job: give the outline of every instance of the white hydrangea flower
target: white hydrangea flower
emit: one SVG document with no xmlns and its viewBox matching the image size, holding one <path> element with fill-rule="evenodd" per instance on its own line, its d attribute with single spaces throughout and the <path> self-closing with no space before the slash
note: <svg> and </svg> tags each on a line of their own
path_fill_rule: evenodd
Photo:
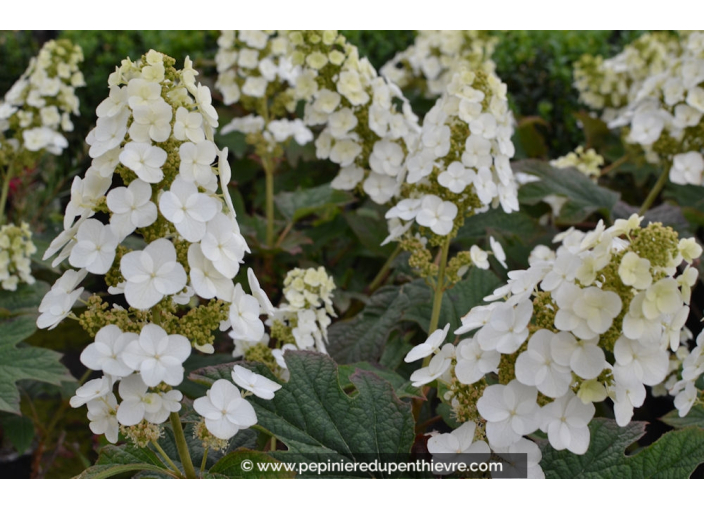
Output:
<svg viewBox="0 0 704 510">
<path fill-rule="evenodd" d="M 195 243 L 201 240 L 205 234 L 206 223 L 215 217 L 219 210 L 220 205 L 217 201 L 206 194 L 198 192 L 196 185 L 179 177 L 175 179 L 169 190 L 164 192 L 159 199 L 159 209 L 166 219 L 173 223 L 180 235 L 189 242 Z"/>
<path fill-rule="evenodd" d="M 122 357 L 125 364 L 131 369 L 139 372 L 145 384 L 151 387 L 156 387 L 161 381 L 174 386 L 182 383 L 184 372 L 182 364 L 189 357 L 191 350 L 191 345 L 188 339 L 181 335 L 168 335 L 161 327 L 154 324 L 147 324 L 142 329 L 138 338 L 134 338 L 123 350 Z"/>
<path fill-rule="evenodd" d="M 520 440 L 522 436 L 532 433 L 539 427 L 539 408 L 536 402 L 537 390 L 522 384 L 515 380 L 506 385 L 495 385 L 487 387 L 482 396 L 477 402 L 477 409 L 483 418 L 487 420 L 486 431 L 490 446 L 505 447 Z"/>
<path fill-rule="evenodd" d="M 547 330 L 541 329 L 532 335 L 528 343 L 528 348 L 518 356 L 515 366 L 517 380 L 528 386 L 534 386 L 545 395 L 552 398 L 558 398 L 566 394 L 572 382 L 570 366 L 561 364 L 554 357 L 552 349 L 557 341 L 557 335 Z"/>
<path fill-rule="evenodd" d="M 140 179 L 148 183 L 158 183 L 163 179 L 164 175 L 161 168 L 167 160 L 167 153 L 162 149 L 149 143 L 135 142 L 130 142 L 125 145 L 123 152 L 120 155 L 120 162 L 128 168 L 134 171 Z"/>
<path fill-rule="evenodd" d="M 112 189 L 107 196 L 107 204 L 112 214 L 110 224 L 119 238 L 123 239 L 138 228 L 146 227 L 154 223 L 157 218 L 157 206 L 151 201 L 152 195 L 151 185 L 137 178 L 127 187 L 120 187 Z"/>
<path fill-rule="evenodd" d="M 431 334 L 425 342 L 412 348 L 408 353 L 404 359 L 407 364 L 427 357 L 432 354 L 438 352 L 440 347 L 444 342 L 451 324 L 447 324 L 442 330 L 438 329 Z"/>
<path fill-rule="evenodd" d="M 84 268 L 89 272 L 95 274 L 106 274 L 112 265 L 115 257 L 117 247 L 119 240 L 111 225 L 104 225 L 96 219 L 87 219 L 79 228 L 76 235 L 76 243 L 73 247 L 68 261 L 75 267 Z"/>
<path fill-rule="evenodd" d="M 80 357 L 81 362 L 87 367 L 93 370 L 101 370 L 105 373 L 114 377 L 124 377 L 132 373 L 133 369 L 126 365 L 122 357 L 123 352 L 129 343 L 137 339 L 138 335 L 134 333 L 123 333 L 116 325 L 107 325 L 100 329 L 95 336 L 95 341 L 84 349 Z"/>
<path fill-rule="evenodd" d="M 176 259 L 176 251 L 172 243 L 165 239 L 158 239 L 150 243 L 143 251 L 135 251 L 125 254 L 120 262 L 120 270 L 126 282 L 124 291 L 127 302 L 133 307 L 139 309 L 148 309 L 155 305 L 166 296 L 176 294 L 184 288 L 187 282 L 187 277 L 184 269 Z"/>
<path fill-rule="evenodd" d="M 113 444 L 117 442 L 119 431 L 119 425 L 116 414 L 118 405 L 116 398 L 113 393 L 109 393 L 102 397 L 87 402 L 89 425 L 90 430 L 95 434 L 104 434 L 107 440 Z"/>
<path fill-rule="evenodd" d="M 594 404 L 584 404 L 578 397 L 571 393 L 568 393 L 540 409 L 541 430 L 547 433 L 550 444 L 555 450 L 567 450 L 578 455 L 584 454 L 588 448 L 590 440 L 590 434 L 588 425 L 595 413 Z"/>
<path fill-rule="evenodd" d="M 241 396 L 240 391 L 229 381 L 222 379 L 215 382 L 207 392 L 205 397 L 201 397 L 195 400 L 193 404 L 194 410 L 205 418 L 205 425 L 209 432 L 219 439 L 227 440 L 234 436 L 238 431 L 252 426 L 257 423 L 257 418 L 253 407 Z"/>
<path fill-rule="evenodd" d="M 274 394 L 277 390 L 281 389 L 281 385 L 267 378 L 254 373 L 241 365 L 237 365 L 233 368 L 232 377 L 233 382 L 241 388 L 252 393 L 258 397 L 266 400 L 270 400 L 274 398 Z"/>
<path fill-rule="evenodd" d="M 258 342 L 264 335 L 264 325 L 259 317 L 260 313 L 260 306 L 258 300 L 254 297 L 246 294 L 240 284 L 236 284 L 233 294 L 229 314 L 229 319 L 232 330 L 230 334 L 233 338 L 245 340 L 251 342 Z"/>
<path fill-rule="evenodd" d="M 455 374 L 458 380 L 463 384 L 473 384 L 489 373 L 497 371 L 501 356 L 499 352 L 492 350 L 486 351 L 482 349 L 476 339 L 464 339 L 458 345 L 456 351 L 457 359 L 457 363 L 455 367 Z"/>
<path fill-rule="evenodd" d="M 418 214 L 416 216 L 416 220 L 418 224 L 429 228 L 437 235 L 447 235 L 452 229 L 454 225 L 453 221 L 457 215 L 458 209 L 454 203 L 445 201 L 434 195 L 426 195 L 422 200 Z"/>
</svg>

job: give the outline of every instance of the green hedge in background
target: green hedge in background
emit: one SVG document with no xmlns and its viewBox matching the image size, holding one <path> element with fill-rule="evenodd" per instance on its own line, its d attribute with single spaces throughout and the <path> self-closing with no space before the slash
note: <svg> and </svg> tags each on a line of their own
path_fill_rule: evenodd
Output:
<svg viewBox="0 0 704 510">
<path fill-rule="evenodd" d="M 566 154 L 585 141 L 574 114 L 586 108 L 578 100 L 578 92 L 573 88 L 572 65 L 584 53 L 609 57 L 619 53 L 623 47 L 638 37 L 643 32 L 629 31 L 521 31 L 496 32 L 499 42 L 493 55 L 497 73 L 508 86 L 510 104 L 517 118 L 538 116 L 545 121 L 545 126 L 539 128 L 544 136 L 551 158 Z"/>
</svg>

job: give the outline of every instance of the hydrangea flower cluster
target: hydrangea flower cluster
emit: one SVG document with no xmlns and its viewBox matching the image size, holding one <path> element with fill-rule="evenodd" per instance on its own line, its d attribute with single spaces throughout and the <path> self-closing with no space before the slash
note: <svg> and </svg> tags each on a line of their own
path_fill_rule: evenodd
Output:
<svg viewBox="0 0 704 510">
<path fill-rule="evenodd" d="M 292 59 L 295 64 L 303 66 L 296 83 L 296 98 L 306 100 L 304 121 L 308 126 L 325 125 L 315 142 L 317 158 L 328 159 L 341 166 L 341 170 L 331 183 L 332 188 L 364 192 L 377 204 L 388 203 L 398 192 L 404 163 L 410 147 L 414 146 L 418 137 L 417 117 L 413 114 L 410 105 L 398 88 L 380 76 L 366 58 L 360 59 L 356 48 L 335 31 L 320 31 L 300 32 L 290 32 Z"/>
<path fill-rule="evenodd" d="M 550 161 L 550 165 L 556 168 L 565 168 L 574 167 L 583 174 L 595 181 L 596 181 L 601 174 L 601 167 L 604 163 L 604 158 L 600 155 L 592 148 L 585 150 L 582 146 L 578 146 L 574 151 L 567 154 L 554 160 Z"/>
<path fill-rule="evenodd" d="M 414 88 L 421 89 L 426 97 L 438 97 L 444 93 L 455 72 L 464 67 L 473 70 L 480 69 L 488 73 L 494 73 L 495 65 L 491 59 L 497 40 L 486 31 L 466 30 L 420 30 L 417 34 L 414 44 L 396 55 L 380 69 L 380 74 L 403 89 Z"/>
<path fill-rule="evenodd" d="M 509 272 L 509 282 L 484 300 L 492 303 L 475 307 L 464 317 L 456 335 L 472 334 L 456 344 L 444 342 L 450 326 L 432 333 L 426 342 L 409 351 L 407 363 L 423 358 L 430 362 L 410 377 L 416 387 L 438 380 L 441 398 L 450 403 L 459 422 L 474 422 L 484 430 L 491 450 L 511 448 L 540 427 L 554 448 L 583 455 L 589 444 L 589 423 L 595 412 L 594 402 L 612 399 L 617 423 L 623 427 L 631 420 L 634 408 L 643 405 L 647 386 L 660 385 L 673 370 L 678 374 L 682 333 L 689 311 L 691 288 L 698 277 L 693 262 L 703 251 L 693 238 L 680 240 L 676 232 L 656 222 L 642 228 L 642 218 L 634 215 L 627 220 L 619 220 L 607 230 L 601 221 L 595 230 L 585 233 L 571 229 L 555 237 L 561 243 L 555 252 L 543 245 L 532 251 L 529 269 Z M 672 381 L 672 393 L 683 402 L 678 407 L 686 412 L 691 405 L 694 379 L 704 371 L 700 346 L 682 363 L 681 382 Z"/>
<path fill-rule="evenodd" d="M 285 117 L 294 113 L 297 101 L 294 92 L 295 83 L 300 71 L 300 67 L 294 67 L 288 57 L 288 38 L 285 32 L 277 31 L 244 30 L 235 31 L 223 31 L 218 41 L 219 48 L 216 57 L 217 70 L 219 74 L 216 87 L 223 95 L 223 102 L 227 105 L 239 103 L 248 111 L 256 113 L 243 117 L 235 118 L 232 122 L 222 128 L 223 135 L 234 130 L 248 134 L 261 134 L 269 152 L 273 151 L 276 144 L 284 143 L 292 137 L 301 146 L 313 140 L 313 135 L 300 119 L 290 120 Z"/>
<path fill-rule="evenodd" d="M 30 256 L 36 252 L 36 248 L 32 241 L 32 234 L 27 223 L 23 222 L 19 227 L 12 224 L 1 226 L 0 231 L 0 287 L 5 290 L 12 291 L 16 290 L 19 283 L 23 282 L 31 285 L 36 281 L 31 272 L 31 261 Z"/>
<path fill-rule="evenodd" d="M 332 277 L 327 274 L 325 268 L 321 266 L 316 269 L 312 268 L 305 269 L 297 268 L 288 272 L 284 281 L 283 295 L 285 300 L 275 309 L 263 292 L 253 290 L 253 294 L 259 297 L 262 308 L 261 312 L 269 317 L 266 323 L 270 330 L 270 335 L 264 334 L 264 324 L 258 327 L 258 334 L 248 338 L 233 336 L 235 340 L 234 357 L 242 356 L 247 360 L 255 360 L 263 362 L 275 373 L 286 379 L 288 375 L 283 355 L 286 350 L 306 350 L 327 353 L 327 329 L 331 322 L 331 317 L 336 317 L 332 301 L 332 293 L 336 287 Z M 273 350 L 268 347 L 273 338 L 274 342 Z"/>
<path fill-rule="evenodd" d="M 74 130 L 70 115 L 79 115 L 79 101 L 75 94 L 75 88 L 85 86 L 84 78 L 78 66 L 84 60 L 81 48 L 67 40 L 51 40 L 44 45 L 37 56 L 32 58 L 26 71 L 6 94 L 4 100 L 0 102 L 0 165 L 6 166 L 20 154 L 25 157 L 15 163 L 29 166 L 36 157 L 37 152 L 44 150 L 57 155 L 61 153 L 68 143 L 62 133 Z"/>
<path fill-rule="evenodd" d="M 212 354 L 213 332 L 224 322 L 236 330 L 242 322 L 240 303 L 250 297 L 232 283 L 248 248 L 238 226 L 227 186 L 231 176 L 226 149 L 220 152 L 213 141 L 213 131 L 218 124 L 209 89 L 196 82 L 196 73 L 187 57 L 183 70 L 176 69 L 172 58 L 152 50 L 135 63 L 126 58 L 109 78 L 110 94 L 97 108 L 98 122 L 87 138 L 93 163 L 83 178 L 76 176 L 64 221 L 65 230 L 51 244 L 44 258 L 58 253 L 54 266 L 66 259 L 75 269 L 68 269 L 41 302 L 38 327 L 53 328 L 68 315 L 84 289 L 79 286 L 88 273 L 104 276 L 111 295 L 123 297 L 128 309 L 115 302 L 112 307 L 96 294 L 87 299 L 87 310 L 78 317 L 79 323 L 96 340 L 84 350 L 80 360 L 89 368 L 103 371 L 103 377 L 84 384 L 70 402 L 74 408 L 87 403 L 91 429 L 115 442 L 119 425 L 139 445 L 159 437 L 159 425 L 171 416 L 173 424 L 181 407 L 182 393 L 172 388 L 183 382 L 183 364 L 193 349 Z M 213 417 L 212 406 L 200 405 L 207 429 L 220 440 L 257 420 L 246 405 L 230 405 L 233 391 L 221 390 L 226 381 L 211 390 L 212 405 L 217 407 L 227 400 L 227 413 Z M 110 217 L 107 224 L 93 217 L 98 211 Z M 127 245 L 125 241 L 133 232 L 142 237 Z M 119 404 L 112 387 L 118 383 Z"/>
<path fill-rule="evenodd" d="M 445 236 L 454 237 L 467 216 L 500 206 L 507 212 L 518 211 L 517 187 L 509 161 L 515 151 L 511 139 L 513 133 L 512 120 L 506 97 L 506 86 L 493 74 L 464 70 L 454 74 L 443 95 L 425 117 L 420 138 L 406 161 L 399 202 L 386 213 L 387 220 L 397 218 L 400 222 L 392 233 L 392 238 L 400 236 L 415 222 L 423 235 L 431 233 L 431 244 L 439 245 Z"/>
<path fill-rule="evenodd" d="M 683 43 L 681 56 L 673 61 L 664 72 L 651 76 L 642 84 L 636 96 L 616 119 L 610 123 L 610 127 L 627 127 L 626 141 L 641 146 L 651 161 L 661 161 L 670 172 L 670 180 L 677 184 L 704 185 L 704 164 L 702 139 L 704 135 L 704 52 L 704 32 L 691 32 Z"/>
<path fill-rule="evenodd" d="M 580 101 L 596 111 L 602 111 L 602 118 L 607 122 L 614 119 L 624 107 L 635 98 L 644 82 L 647 78 L 665 71 L 671 60 L 677 57 L 681 51 L 678 36 L 667 32 L 650 32 L 644 34 L 631 44 L 625 46 L 622 52 L 611 58 L 605 59 L 601 56 L 583 55 L 574 65 L 574 85 L 580 93 Z"/>
</svg>

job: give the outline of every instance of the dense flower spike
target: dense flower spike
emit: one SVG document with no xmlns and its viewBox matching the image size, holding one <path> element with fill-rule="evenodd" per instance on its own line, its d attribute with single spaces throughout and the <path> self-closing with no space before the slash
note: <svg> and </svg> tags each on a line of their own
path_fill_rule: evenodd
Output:
<svg viewBox="0 0 704 510">
<path fill-rule="evenodd" d="M 453 237 L 466 217 L 500 205 L 506 212 L 518 211 L 517 188 L 509 160 L 514 155 L 512 118 L 508 108 L 505 85 L 496 76 L 480 70 L 473 72 L 465 69 L 453 75 L 442 96 L 425 117 L 420 138 L 407 159 L 402 176 L 401 201 L 386 214 L 387 219 L 397 218 L 403 222 L 415 221 L 421 228 L 420 233 L 431 235 L 432 244 L 439 245 L 445 236 Z"/>
<path fill-rule="evenodd" d="M 0 101 L 0 165 L 4 166 L 19 156 L 20 160 L 15 162 L 28 167 L 36 161 L 38 151 L 44 150 L 59 155 L 67 146 L 68 142 L 62 133 L 73 131 L 72 115 L 79 115 L 79 101 L 75 94 L 74 88 L 85 86 L 84 78 L 77 65 L 83 61 L 83 54 L 81 48 L 67 40 L 51 40 L 44 45 L 37 56 L 32 59 L 26 71 L 5 95 L 4 100 Z"/>
<path fill-rule="evenodd" d="M 486 31 L 466 30 L 419 30 L 413 45 L 396 55 L 380 69 L 380 73 L 385 77 L 403 89 L 412 88 L 420 89 L 426 97 L 434 98 L 443 94 L 454 73 L 464 67 L 472 70 L 481 69 L 488 73 L 494 72 L 495 66 L 491 58 L 497 40 Z"/>
<path fill-rule="evenodd" d="M 234 330 L 229 334 L 235 341 L 234 357 L 242 356 L 247 360 L 263 362 L 275 373 L 285 379 L 289 376 L 283 354 L 287 350 L 306 350 L 326 353 L 327 329 L 336 315 L 332 301 L 332 292 L 337 286 L 322 266 L 316 269 L 310 268 L 305 270 L 297 268 L 288 272 L 284 281 L 283 293 L 285 300 L 278 308 L 273 307 L 267 296 L 262 290 L 253 272 L 249 269 L 248 278 L 252 295 L 246 295 L 239 286 L 234 292 L 242 295 L 237 312 L 231 312 L 229 320 Z M 267 315 L 266 325 L 269 329 L 269 334 L 265 334 L 265 324 L 259 319 L 260 315 Z M 269 340 L 273 340 L 273 348 L 268 348 Z M 235 309 L 234 302 L 231 310 Z"/>
<path fill-rule="evenodd" d="M 161 423 L 181 409 L 182 393 L 171 388 L 184 380 L 184 363 L 194 349 L 214 353 L 212 332 L 229 318 L 234 332 L 241 329 L 235 319 L 240 302 L 233 280 L 249 248 L 240 233 L 227 187 L 231 173 L 226 161 L 227 151 L 220 152 L 213 142 L 213 129 L 217 127 L 217 114 L 211 105 L 210 92 L 195 81 L 196 73 L 187 57 L 184 70 L 177 70 L 171 58 L 152 50 L 136 63 L 126 59 L 109 78 L 110 96 L 97 107 L 98 122 L 87 138 L 93 163 L 83 178 L 76 176 L 64 222 L 65 229 L 50 246 L 44 258 L 59 253 L 54 265 L 66 260 L 81 271 L 67 270 L 41 302 L 38 327 L 50 329 L 72 314 L 70 310 L 84 289 L 78 286 L 88 273 L 104 276 L 111 295 L 124 297 L 128 310 L 115 303 L 112 309 L 96 294 L 87 300 L 88 309 L 77 320 L 96 340 L 83 351 L 81 359 L 92 370 L 102 370 L 106 376 L 80 387 L 70 404 L 76 407 L 87 403 L 91 429 L 116 442 L 118 424 L 123 426 L 123 432 L 140 446 L 159 437 Z M 235 426 L 213 421 L 209 406 L 197 405 L 206 415 L 206 427 L 220 439 L 229 439 L 235 432 L 256 422 L 253 410 Z M 193 296 L 211 301 L 193 303 L 183 314 L 178 307 L 189 305 Z M 91 216 L 99 211 L 110 216 L 107 224 Z M 212 392 L 216 407 L 222 403 L 218 386 Z M 260 320 L 257 298 L 246 296 L 256 304 L 255 322 Z M 139 235 L 128 246 L 124 240 L 133 233 Z M 114 383 L 119 383 L 119 401 L 113 392 Z M 272 394 L 278 387 L 272 382 L 266 387 Z"/>
<path fill-rule="evenodd" d="M 294 113 L 296 105 L 295 84 L 300 72 L 300 67 L 294 66 L 288 57 L 289 43 L 287 34 L 283 31 L 230 30 L 223 31 L 218 41 L 219 48 L 216 58 L 217 70 L 219 74 L 215 87 L 223 93 L 223 100 L 226 105 L 240 103 L 246 111 L 254 113 L 245 117 L 238 117 L 222 128 L 223 134 L 233 131 L 262 136 L 257 142 L 263 143 L 267 151 L 274 152 L 276 146 L 292 138 L 301 146 L 313 140 L 313 135 L 300 119 L 290 120 L 286 117 Z"/>
<path fill-rule="evenodd" d="M 642 85 L 650 77 L 665 71 L 671 60 L 677 57 L 681 50 L 677 36 L 667 32 L 653 32 L 644 34 L 632 43 L 626 46 L 622 52 L 608 60 L 600 56 L 584 55 L 574 64 L 574 84 L 580 94 L 580 101 L 596 111 L 602 111 L 602 117 L 606 122 L 614 119 L 622 109 L 637 96 Z"/>
<path fill-rule="evenodd" d="M 5 225 L 0 228 L 0 287 L 5 290 L 15 291 L 19 283 L 33 284 L 35 280 L 31 273 L 31 261 L 30 256 L 36 252 L 36 248 L 32 241 L 32 234 L 27 223 L 22 223 L 19 227 L 13 224 Z"/>
<path fill-rule="evenodd" d="M 304 121 L 309 126 L 324 125 L 316 140 L 317 157 L 340 164 L 341 170 L 331 184 L 332 188 L 364 192 L 375 202 L 381 204 L 389 202 L 398 192 L 405 158 L 418 139 L 419 129 L 416 116 L 412 113 L 410 105 L 397 86 L 380 77 L 366 58 L 360 59 L 356 48 L 335 31 L 307 31 L 289 33 L 293 63 L 302 67 L 296 82 L 295 97 L 306 101 Z"/>
<path fill-rule="evenodd" d="M 677 51 L 672 53 L 672 57 L 663 61 L 663 65 L 652 70 L 628 103 L 609 124 L 610 127 L 624 127 L 625 142 L 641 146 L 650 162 L 659 162 L 669 173 L 670 180 L 675 184 L 704 186 L 704 147 L 702 143 L 702 135 L 704 128 L 704 32 L 692 32 L 688 34 L 681 34 Z"/>
<path fill-rule="evenodd" d="M 627 220 L 619 220 L 607 230 L 601 221 L 595 230 L 585 233 L 571 229 L 555 238 L 561 244 L 554 253 L 546 247 L 538 246 L 527 270 L 509 272 L 509 282 L 484 299 L 492 303 L 476 307 L 468 312 L 455 334 L 475 333 L 454 347 L 450 342 L 443 345 L 440 329 L 408 355 L 407 361 L 436 352 L 429 365 L 415 372 L 410 380 L 419 385 L 438 379 L 443 399 L 452 405 L 458 421 L 486 424 L 486 436 L 493 451 L 504 451 L 538 428 L 544 430 L 553 448 L 583 454 L 589 446 L 589 424 L 595 412 L 593 403 L 612 398 L 618 425 L 625 426 L 645 398 L 645 386 L 662 386 L 676 396 L 675 405 L 684 416 L 699 395 L 694 383 L 704 371 L 704 357 L 701 352 L 702 335 L 697 339 L 698 347 L 685 357 L 686 346 L 679 344 L 688 312 L 688 288 L 697 277 L 693 262 L 703 251 L 694 239 L 679 239 L 675 231 L 656 222 L 642 228 L 637 214 Z"/>
</svg>

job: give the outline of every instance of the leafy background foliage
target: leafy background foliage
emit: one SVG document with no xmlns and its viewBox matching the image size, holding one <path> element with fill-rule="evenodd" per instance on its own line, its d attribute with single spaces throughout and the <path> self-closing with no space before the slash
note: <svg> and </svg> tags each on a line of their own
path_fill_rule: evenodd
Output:
<svg viewBox="0 0 704 510">
<path fill-rule="evenodd" d="M 416 440 L 411 405 L 425 397 L 407 381 L 413 367 L 402 362 L 409 349 L 427 337 L 431 295 L 426 283 L 415 278 L 403 255 L 393 260 L 384 285 L 372 292 L 369 284 L 395 249 L 379 244 L 387 235 L 382 206 L 327 186 L 335 171 L 329 163 L 316 161 L 313 147 L 288 146 L 275 181 L 278 232 L 287 232 L 274 247 L 264 247 L 264 179 L 241 134 L 234 133 L 216 138 L 218 146 L 228 146 L 234 156 L 231 192 L 242 230 L 255 254 L 250 261 L 275 305 L 280 299 L 280 285 L 287 270 L 296 266 L 329 268 L 336 282 L 335 304 L 339 317 L 330 328 L 330 357 L 308 353 L 286 353 L 292 376 L 273 401 L 254 400 L 259 420 L 257 429 L 237 434 L 225 454 L 210 451 L 205 465 L 211 477 L 246 476 L 238 467 L 243 459 L 291 459 L 306 452 L 331 453 L 345 457 L 357 452 L 408 452 Z M 105 446 L 88 431 L 84 409 L 72 410 L 66 405 L 84 371 L 77 357 L 91 339 L 73 322 L 65 321 L 53 332 L 35 332 L 36 305 L 59 274 L 40 258 L 48 243 L 59 231 L 72 177 L 83 173 L 90 164 L 83 141 L 95 120 L 95 108 L 106 97 L 106 76 L 127 56 L 135 60 L 152 47 L 182 61 L 189 54 L 201 74 L 198 79 L 213 87 L 218 32 L 138 31 L 0 32 L 0 95 L 9 89 L 45 40 L 61 35 L 83 46 L 87 87 L 78 90 L 82 109 L 67 151 L 59 158 L 47 158 L 28 184 L 28 199 L 14 204 L 33 225 L 38 252 L 33 259 L 38 285 L 17 293 L 0 293 L 0 450 L 12 461 L 0 465 L 0 473 L 39 477 L 106 476 L 168 477 L 167 468 L 152 451 L 123 446 Z M 640 33 L 624 31 L 495 32 L 498 42 L 494 55 L 499 76 L 507 83 L 512 107 L 518 123 L 514 169 L 542 178 L 520 189 L 520 212 L 508 215 L 498 209 L 467 219 L 452 247 L 464 251 L 474 244 L 486 248 L 491 235 L 504 245 L 510 270 L 525 268 L 532 247 L 550 243 L 554 234 L 568 227 L 593 228 L 597 221 L 626 217 L 644 200 L 660 170 L 634 156 L 604 124 L 585 113 L 572 86 L 572 63 L 584 53 L 612 56 Z M 543 447 L 543 466 L 548 477 L 688 477 L 704 459 L 704 410 L 697 408 L 684 420 L 672 412 L 671 398 L 650 398 L 634 418 L 651 424 L 634 422 L 622 430 L 607 418 L 593 421 L 591 450 L 581 457 Z M 704 237 L 704 202 L 700 187 L 669 185 L 646 219 L 671 225 L 682 235 Z M 493 262 L 491 271 L 472 270 L 444 296 L 440 321 L 456 329 L 461 316 L 502 283 L 507 271 Z M 186 368 L 194 375 L 179 388 L 191 399 L 201 396 L 214 378 L 229 378 L 232 342 L 224 335 L 214 357 L 194 355 Z M 414 41 L 412 31 L 342 31 L 377 68 Z M 565 154 L 581 143 L 605 156 L 609 171 L 596 184 L 574 170 L 554 170 L 546 160 Z M 701 285 L 694 292 L 689 326 L 696 335 L 701 328 L 703 294 Z M 555 193 L 568 199 L 558 218 L 552 218 L 542 198 Z M 453 424 L 446 405 L 437 408 L 433 429 L 447 432 Z M 190 423 L 185 430 L 194 462 L 199 465 L 205 451 L 192 437 Z M 178 457 L 169 427 L 158 444 L 174 459 Z M 242 112 L 222 106 L 213 89 L 222 124 Z M 433 103 L 412 95 L 413 110 L 421 116 Z M 273 435 L 286 451 L 260 452 Z M 611 417 L 611 410 L 603 405 L 598 414 Z M 435 418 L 429 414 L 417 417 L 419 422 Z M 19 362 L 32 357 L 31 367 Z M 89 278 L 86 287 L 97 288 Z M 385 418 L 373 424 L 372 416 Z"/>
</svg>

